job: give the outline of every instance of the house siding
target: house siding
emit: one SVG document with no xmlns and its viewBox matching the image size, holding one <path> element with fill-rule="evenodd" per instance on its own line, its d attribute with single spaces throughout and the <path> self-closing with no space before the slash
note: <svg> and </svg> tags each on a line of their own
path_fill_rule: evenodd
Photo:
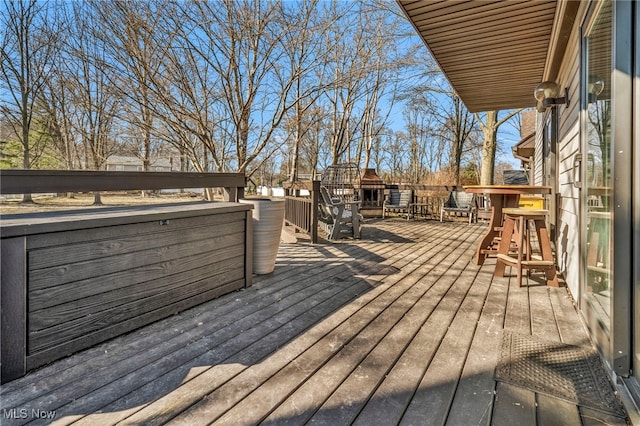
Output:
<svg viewBox="0 0 640 426">
<path fill-rule="evenodd" d="M 556 80 L 561 86 L 569 89 L 570 105 L 557 107 L 558 116 L 557 121 L 557 193 L 556 242 L 557 264 L 565 279 L 568 287 L 575 299 L 579 301 L 580 283 L 580 211 L 579 190 L 574 184 L 575 180 L 580 179 L 579 170 L 575 169 L 575 157 L 580 151 L 580 23 L 587 10 L 583 7 L 575 21 L 562 63 Z M 544 114 L 538 114 L 538 129 L 536 145 L 536 155 L 542 157 L 542 141 L 544 130 Z M 543 184 L 542 165 L 542 158 L 536 162 L 536 184 Z"/>
<path fill-rule="evenodd" d="M 539 113 L 537 116 L 536 129 L 535 144 L 534 167 L 534 178 L 533 185 L 543 185 L 543 148 L 544 136 L 545 118 L 545 114 Z"/>
</svg>

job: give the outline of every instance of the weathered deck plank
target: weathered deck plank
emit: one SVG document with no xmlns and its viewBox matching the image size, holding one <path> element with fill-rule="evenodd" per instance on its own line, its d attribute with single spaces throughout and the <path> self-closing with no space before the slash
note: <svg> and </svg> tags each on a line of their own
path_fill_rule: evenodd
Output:
<svg viewBox="0 0 640 426">
<path fill-rule="evenodd" d="M 388 282 L 379 287 L 382 291 L 373 298 L 374 294 L 366 294 L 359 301 L 363 305 L 342 323 L 336 323 L 334 330 L 315 345 L 312 350 L 307 351 L 285 368 L 272 377 L 266 384 L 240 402 L 220 420 L 221 423 L 238 421 L 250 423 L 262 420 L 262 416 L 283 402 L 277 398 L 284 398 L 298 386 L 324 366 L 323 373 L 335 365 L 342 367 L 341 363 L 331 360 L 335 352 L 344 359 L 348 359 L 340 349 L 350 344 L 350 348 L 358 347 L 351 340 L 355 338 L 362 339 L 358 334 L 362 330 L 367 330 L 367 326 L 388 308 L 390 304 L 402 297 L 411 287 L 415 283 L 415 279 L 399 279 L 400 277 L 390 276 Z M 421 266 L 424 261 L 419 254 L 412 263 L 414 267 L 404 267 L 410 271 Z M 333 381 L 335 370 L 328 374 L 319 373 L 317 377 L 323 377 Z M 431 258 L 436 250 L 432 246 L 428 251 L 422 254 L 427 258 Z M 272 394 L 270 383 L 276 383 L 279 390 L 277 395 Z M 258 411 L 254 407 L 263 407 L 263 412 Z M 442 255 L 437 259 L 443 259 L 447 256 Z M 330 323 L 334 318 L 329 318 Z M 423 269 L 424 274 L 428 271 Z"/>
<path fill-rule="evenodd" d="M 381 383 L 370 397 L 366 398 L 363 409 L 358 414 L 355 424 L 372 424 L 378 422 L 382 424 L 395 424 L 401 419 L 420 378 L 420 371 L 424 369 L 426 359 L 430 356 L 428 347 L 425 343 L 437 336 L 436 327 L 440 328 L 441 336 L 445 332 L 441 326 L 447 322 L 441 320 L 448 309 L 455 311 L 455 304 L 461 302 L 453 297 L 446 298 L 452 302 L 450 306 L 438 301 L 438 290 L 435 285 L 444 284 L 442 290 L 447 291 L 449 296 L 455 291 L 454 282 L 461 282 L 455 274 L 448 276 L 444 272 L 438 279 L 432 290 L 425 294 L 411 311 L 411 315 L 405 316 L 401 325 L 392 331 L 405 338 L 390 341 L 388 352 L 393 353 L 394 357 L 385 361 L 394 361 L 386 369 L 388 373 L 384 371 L 379 376 Z M 461 255 L 453 265 L 465 267 L 465 263 L 470 259 Z M 374 365 L 384 365 L 385 357 L 385 350 L 378 359 L 373 360 Z"/>
<path fill-rule="evenodd" d="M 550 298 L 551 288 L 544 285 L 533 285 L 528 287 L 530 304 L 531 325 L 532 335 L 549 340 L 560 340 L 560 337 L 556 320 L 555 313 L 552 306 Z"/>
<path fill-rule="evenodd" d="M 496 349 L 500 346 L 505 314 L 505 304 L 508 288 L 507 284 L 504 279 L 493 280 L 493 263 L 485 262 L 478 274 L 478 281 L 487 282 L 490 286 L 476 329 L 449 413 L 446 423 L 454 425 L 488 424 L 491 417 L 495 388 L 494 374 L 493 367 L 497 364 L 498 356 Z"/>
<path fill-rule="evenodd" d="M 440 252 L 446 257 L 441 261 L 434 258 L 435 267 L 421 279 L 417 280 L 408 292 L 403 295 L 404 299 L 386 308 L 367 329 L 362 332 L 343 350 L 345 354 L 341 359 L 339 354 L 332 360 L 340 367 L 330 368 L 305 383 L 304 388 L 299 390 L 284 403 L 291 407 L 296 407 L 297 411 L 305 399 L 319 398 L 318 388 L 327 388 L 327 394 L 331 395 L 318 409 L 311 420 L 320 424 L 350 424 L 368 399 L 370 394 L 384 378 L 386 374 L 407 344 L 406 339 L 413 335 L 425 318 L 435 307 L 432 302 L 444 296 L 437 297 L 437 292 L 450 293 L 453 283 L 463 282 L 445 275 L 456 265 L 461 267 L 465 260 L 464 253 L 468 246 L 468 241 L 463 241 L 451 253 L 444 249 Z M 311 419 L 307 416 L 294 417 L 294 412 L 287 408 L 272 412 L 273 419 L 283 418 L 306 421 Z M 343 382 L 336 387 L 328 380 L 329 376 L 334 383 Z M 342 375 L 335 373 L 340 370 Z M 307 412 L 314 412 L 310 408 Z"/>
<path fill-rule="evenodd" d="M 573 344 L 590 344 L 584 328 L 565 289 L 542 286 L 533 279 L 524 281 L 532 285 L 517 288 L 514 277 L 494 277 L 491 259 L 480 268 L 473 263 L 476 245 L 484 230 L 482 225 L 395 220 L 367 222 L 362 240 L 313 245 L 302 243 L 282 245 L 275 273 L 254 278 L 254 287 L 217 299 L 49 365 L 2 387 L 2 410 L 27 408 L 56 412 L 55 420 L 2 418 L 2 424 L 44 423 L 91 425 L 116 424 L 304 424 L 484 424 L 624 424 L 622 420 L 493 379 L 504 329 Z"/>
<path fill-rule="evenodd" d="M 525 426 L 534 426 L 540 423 L 536 422 L 535 392 L 505 383 L 498 383 L 491 425 L 497 426 L 510 426 L 514 425 Z"/>
<path fill-rule="evenodd" d="M 367 258 L 355 259 L 350 260 L 351 269 L 347 269 L 342 268 L 342 275 L 344 275 L 344 278 L 338 276 L 338 282 L 342 281 L 345 285 L 349 285 L 352 281 L 356 282 L 359 280 L 353 278 L 352 269 L 357 269 L 356 264 L 362 262 L 368 262 Z M 200 399 L 203 392 L 207 389 L 213 389 L 216 382 L 209 382 L 206 375 L 197 380 L 205 381 L 204 388 L 196 383 L 192 386 L 197 390 L 193 393 L 195 402 Z M 136 415 L 138 419 L 142 419 L 145 415 L 144 412 L 154 412 L 159 405 L 166 404 L 165 408 L 173 404 L 169 401 L 176 395 L 171 395 L 156 402 L 154 407 L 147 408 L 140 413 Z M 322 286 L 326 285 L 327 281 L 331 279 L 331 274 L 317 273 L 320 271 L 314 271 L 317 272 L 307 279 L 316 279 L 319 285 Z M 250 334 L 250 330 L 245 330 L 243 336 L 244 340 L 249 339 L 247 344 L 252 344 L 258 339 Z M 184 394 L 180 396 L 181 403 L 187 407 L 189 406 L 189 398 L 185 402 Z M 343 252 L 335 250 L 335 245 L 330 249 L 340 256 L 344 256 Z M 306 312 L 307 320 L 312 318 L 303 306 L 302 312 Z M 307 298 L 314 293 L 312 292 L 309 294 L 300 295 L 301 298 Z M 408 255 L 400 258 L 402 262 L 409 258 L 411 258 Z M 219 377 L 219 372 L 214 371 L 210 373 Z M 340 271 L 341 269 L 333 267 L 330 271 Z M 299 280 L 301 276 L 293 276 L 293 280 Z M 263 330 L 257 330 L 257 336 L 264 332 Z M 293 330 L 290 329 L 285 331 L 290 335 Z M 145 423 L 152 420 L 149 418 L 144 418 Z M 157 386 L 149 386 L 153 390 L 157 389 Z M 390 247 L 386 247 L 382 252 L 386 250 L 390 250 Z M 379 255 L 371 255 L 375 258 L 379 258 Z M 222 352 L 222 348 L 218 347 L 218 352 Z M 406 247 L 407 251 L 411 248 L 410 247 Z M 403 254 L 400 250 L 399 256 Z M 317 291 L 317 289 L 312 289 L 312 291 Z M 314 297 L 318 297 L 317 293 Z M 267 337 L 271 338 L 274 336 L 269 336 Z M 276 340 L 274 341 L 278 342 L 281 340 Z M 267 350 L 270 346 L 266 346 Z M 286 323 L 286 320 L 281 320 Z M 164 418 L 160 420 L 167 420 Z M 265 348 L 263 344 L 263 350 Z"/>
<path fill-rule="evenodd" d="M 447 294 L 443 296 L 439 309 L 443 316 L 434 326 L 432 330 L 440 342 L 433 347 L 437 350 L 427 368 L 403 416 L 401 424 L 442 424 L 446 418 L 451 400 L 465 359 L 467 354 L 487 287 L 478 282 L 474 283 L 474 279 L 477 273 L 477 266 L 470 269 L 465 269 L 461 275 L 455 278 L 454 285 Z M 467 258 L 467 266 L 472 258 Z"/>
</svg>

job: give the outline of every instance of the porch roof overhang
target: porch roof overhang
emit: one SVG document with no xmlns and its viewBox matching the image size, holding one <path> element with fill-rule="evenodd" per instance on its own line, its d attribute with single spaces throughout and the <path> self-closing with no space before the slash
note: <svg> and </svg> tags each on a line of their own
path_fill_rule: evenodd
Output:
<svg viewBox="0 0 640 426">
<path fill-rule="evenodd" d="M 535 154 L 535 131 L 524 138 L 512 148 L 513 153 L 515 158 L 519 159 L 525 162 L 530 162 Z"/>
<path fill-rule="evenodd" d="M 426 45 L 455 90 L 470 111 L 475 112 L 536 106 L 532 90 L 542 81 L 556 78 L 572 25 L 580 2 L 565 0 L 536 0 L 522 1 L 478 0 L 396 0 Z"/>
</svg>

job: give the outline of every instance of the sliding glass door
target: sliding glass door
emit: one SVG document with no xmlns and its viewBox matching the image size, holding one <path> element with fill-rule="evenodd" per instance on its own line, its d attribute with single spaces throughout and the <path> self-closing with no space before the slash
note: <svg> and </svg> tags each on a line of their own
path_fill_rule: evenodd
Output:
<svg viewBox="0 0 640 426">
<path fill-rule="evenodd" d="M 613 284 L 612 264 L 613 254 L 612 233 L 611 138 L 612 13 L 612 3 L 607 0 L 595 14 L 585 32 L 584 45 L 583 94 L 582 189 L 582 222 L 586 229 L 583 233 L 582 245 L 583 274 L 582 309 L 591 327 L 591 331 L 601 348 L 608 348 L 611 329 L 611 315 Z"/>
<path fill-rule="evenodd" d="M 581 175 L 581 255 L 582 271 L 581 308 L 592 336 L 610 368 L 617 375 L 628 376 L 632 370 L 631 348 L 634 311 L 632 278 L 633 274 L 633 230 L 632 213 L 633 191 L 632 178 L 634 174 L 632 158 L 637 149 L 633 149 L 632 138 L 633 132 L 632 75 L 633 43 L 632 18 L 635 5 L 631 2 L 605 0 L 595 5 L 583 27 L 582 71 L 581 78 L 582 103 L 581 156 L 582 160 Z"/>
</svg>

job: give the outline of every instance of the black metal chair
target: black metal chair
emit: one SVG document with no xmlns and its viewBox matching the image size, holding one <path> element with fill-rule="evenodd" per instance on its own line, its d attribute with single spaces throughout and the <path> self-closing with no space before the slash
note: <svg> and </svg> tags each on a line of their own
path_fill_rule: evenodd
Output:
<svg viewBox="0 0 640 426">
<path fill-rule="evenodd" d="M 451 191 L 446 201 L 441 205 L 440 214 L 440 220 L 442 223 L 445 213 L 458 215 L 461 214 L 468 215 L 470 224 L 475 221 L 477 222 L 477 201 L 476 194 L 470 193 L 463 191 Z"/>
</svg>

